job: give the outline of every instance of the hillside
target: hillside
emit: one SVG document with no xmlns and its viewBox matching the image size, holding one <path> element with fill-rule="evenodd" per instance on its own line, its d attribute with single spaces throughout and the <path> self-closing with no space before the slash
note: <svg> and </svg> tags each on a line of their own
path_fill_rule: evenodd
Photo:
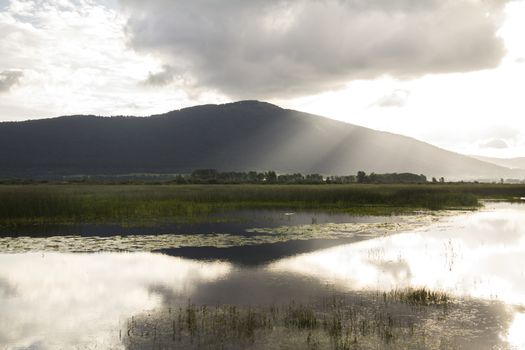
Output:
<svg viewBox="0 0 525 350">
<path fill-rule="evenodd" d="M 441 149 L 408 137 L 369 129 L 256 101 L 243 101 L 221 105 L 206 105 L 188 108 L 150 117 L 102 117 L 79 115 L 29 121 L 0 123 L 0 177 L 31 177 L 76 174 L 173 173 L 186 173 L 199 168 L 216 168 L 220 170 L 275 170 L 279 172 L 294 172 L 332 174 L 354 174 L 359 170 L 381 173 L 390 172 L 409 172 L 431 176 L 441 176 L 459 178 L 496 177 L 511 176 L 509 169 Z"/>
</svg>

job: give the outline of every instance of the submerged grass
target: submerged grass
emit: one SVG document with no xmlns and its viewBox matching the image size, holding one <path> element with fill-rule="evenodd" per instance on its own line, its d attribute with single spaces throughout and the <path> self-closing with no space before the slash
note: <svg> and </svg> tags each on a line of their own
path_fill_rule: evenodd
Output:
<svg viewBox="0 0 525 350">
<path fill-rule="evenodd" d="M 125 326 L 122 339 L 125 346 L 129 349 L 173 348 L 196 349 L 332 349 L 336 350 L 359 349 L 405 348 L 428 340 L 420 338 L 425 331 L 421 327 L 420 320 L 432 305 L 438 305 L 440 313 L 446 312 L 441 301 L 443 296 L 449 303 L 450 298 L 443 293 L 439 293 L 439 298 L 434 299 L 433 293 L 425 289 L 402 290 L 383 294 L 383 299 L 352 299 L 339 295 L 324 299 L 320 303 L 298 304 L 294 302 L 280 306 L 236 306 L 228 305 L 212 306 L 197 306 L 189 302 L 186 306 L 132 317 Z M 413 309 L 414 304 L 425 308 Z"/>
<path fill-rule="evenodd" d="M 164 221 L 179 223 L 198 222 L 212 222 L 219 219 L 214 214 L 224 211 L 240 209 L 265 209 L 341 211 L 359 215 L 387 215 L 423 209 L 471 208 L 479 206 L 478 198 L 510 198 L 524 196 L 525 186 L 468 184 L 462 185 L 259 185 L 136 185 L 40 184 L 36 185 L 0 185 L 0 226 L 7 226 L 31 224 L 114 223 L 127 225 L 152 224 Z"/>
</svg>

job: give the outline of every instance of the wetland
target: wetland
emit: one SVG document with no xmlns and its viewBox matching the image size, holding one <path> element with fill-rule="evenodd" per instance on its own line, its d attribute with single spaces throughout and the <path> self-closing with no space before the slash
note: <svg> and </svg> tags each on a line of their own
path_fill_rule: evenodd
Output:
<svg viewBox="0 0 525 350">
<path fill-rule="evenodd" d="M 90 217 L 42 215 L 35 203 L 32 214 L 19 215 L 17 223 L 3 221 L 0 251 L 0 349 L 172 349 L 519 349 L 525 346 L 525 238 L 525 204 L 515 201 L 493 201 L 482 201 L 480 195 L 470 193 L 476 200 L 465 205 L 458 203 L 435 210 L 419 205 L 420 201 L 376 209 L 374 201 L 352 202 L 360 210 L 344 210 L 343 204 L 330 204 L 330 209 L 306 200 L 308 194 L 294 205 L 270 205 L 279 194 L 270 196 L 265 205 L 221 205 L 195 220 L 152 222 L 139 217 L 112 216 L 113 220 L 85 220 Z M 335 189 L 318 187 L 306 191 L 318 191 L 318 198 L 324 198 L 322 192 Z M 377 187 L 377 193 L 396 192 L 398 188 Z M 79 198 L 68 194 L 66 186 L 66 195 L 54 193 L 73 202 Z M 299 186 L 290 190 L 304 192 L 306 187 Z M 214 196 L 207 195 L 206 203 L 213 203 Z M 95 196 L 108 196 L 97 189 Z"/>
</svg>

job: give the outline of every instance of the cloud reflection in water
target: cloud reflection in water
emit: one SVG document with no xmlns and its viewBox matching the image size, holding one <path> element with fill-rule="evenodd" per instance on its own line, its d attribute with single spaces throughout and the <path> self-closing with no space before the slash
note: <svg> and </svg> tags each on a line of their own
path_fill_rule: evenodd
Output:
<svg viewBox="0 0 525 350">
<path fill-rule="evenodd" d="M 221 262 L 203 263 L 148 253 L 100 253 L 94 254 L 29 253 L 25 254 L 0 254 L 0 311 L 0 343 L 14 347 L 45 349 L 96 346 L 103 348 L 119 347 L 119 323 L 130 315 L 160 306 L 161 301 L 158 295 L 149 291 L 151 285 L 168 282 L 174 291 L 185 294 L 190 293 L 195 286 L 205 281 L 212 281 L 228 274 L 231 268 L 230 264 Z"/>
</svg>

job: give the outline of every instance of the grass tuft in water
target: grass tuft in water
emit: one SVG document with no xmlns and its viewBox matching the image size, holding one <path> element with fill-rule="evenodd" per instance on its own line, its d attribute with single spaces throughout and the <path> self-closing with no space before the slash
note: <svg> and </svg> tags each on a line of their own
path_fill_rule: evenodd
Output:
<svg viewBox="0 0 525 350">
<path fill-rule="evenodd" d="M 212 307 L 208 306 L 197 306 L 189 302 L 186 306 L 168 312 L 164 311 L 132 318 L 128 323 L 124 345 L 129 349 L 174 348 L 195 349 L 331 349 L 335 350 L 405 348 L 409 344 L 415 345 L 427 342 L 425 331 L 421 328 L 420 321 L 435 309 L 432 305 L 443 305 L 451 300 L 445 293 L 422 289 L 395 290 L 382 295 L 383 303 L 379 293 L 374 299 L 352 299 L 339 295 L 324 299 L 319 303 L 303 304 L 292 302 L 288 305 L 276 306 L 245 306 L 221 305 Z M 440 314 L 446 313 L 448 309 L 444 307 Z"/>
<path fill-rule="evenodd" d="M 435 291 L 427 289 L 424 287 L 420 288 L 416 288 L 396 289 L 389 292 L 387 297 L 385 292 L 384 300 L 388 299 L 403 302 L 412 305 L 418 306 L 441 305 L 447 305 L 451 301 L 449 296 L 447 293 L 440 291 Z"/>
</svg>

